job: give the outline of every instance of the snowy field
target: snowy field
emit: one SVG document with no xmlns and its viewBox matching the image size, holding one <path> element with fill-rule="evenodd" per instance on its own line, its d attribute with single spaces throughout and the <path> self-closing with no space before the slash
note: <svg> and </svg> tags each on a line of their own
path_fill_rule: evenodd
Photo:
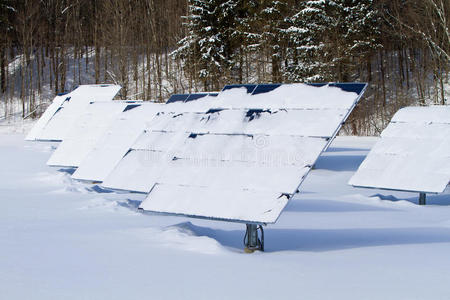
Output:
<svg viewBox="0 0 450 300">
<path fill-rule="evenodd" d="M 97 187 L 72 181 L 67 170 L 52 169 L 45 164 L 54 148 L 55 144 L 24 142 L 24 134 L 0 134 L 0 278 L 0 299 L 326 299 L 450 299 L 450 190 L 441 195 L 429 196 L 427 207 L 417 206 L 417 194 L 351 188 L 347 182 L 377 139 L 371 138 L 339 137 L 321 158 L 302 186 L 302 193 L 289 203 L 276 224 L 265 227 L 266 253 L 244 254 L 242 242 L 245 226 L 240 224 L 137 213 L 137 207 L 144 197 L 138 194 L 110 193 Z"/>
</svg>

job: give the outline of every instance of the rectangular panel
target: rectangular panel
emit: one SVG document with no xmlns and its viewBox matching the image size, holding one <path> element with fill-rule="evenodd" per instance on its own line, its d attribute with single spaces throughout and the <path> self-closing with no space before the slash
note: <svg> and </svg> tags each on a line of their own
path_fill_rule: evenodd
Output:
<svg viewBox="0 0 450 300">
<path fill-rule="evenodd" d="M 72 177 L 73 179 L 96 181 L 103 181 L 112 171 L 133 144 L 142 133 L 147 124 L 155 115 L 163 105 L 154 103 L 145 103 L 131 110 L 126 110 L 117 117 L 92 149 L 82 161 Z"/>
<path fill-rule="evenodd" d="M 51 104 L 50 104 L 42 115 L 34 125 L 30 131 L 25 139 L 26 140 L 30 141 L 39 139 L 40 136 L 42 132 L 47 124 L 52 118 L 58 110 L 67 97 L 64 95 L 60 96 L 56 96 Z"/>
<path fill-rule="evenodd" d="M 96 102 L 89 105 L 76 121 L 74 125 L 68 133 L 65 138 L 52 155 L 46 164 L 53 166 L 78 166 L 95 145 L 97 141 L 104 133 L 116 116 L 121 113 L 128 104 L 121 102 Z"/>
<path fill-rule="evenodd" d="M 211 109 L 204 113 L 181 113 L 161 114 L 153 119 L 148 126 L 154 131 L 165 133 L 187 132 L 189 136 L 173 146 L 175 159 L 169 160 L 165 167 L 157 170 L 161 175 L 155 179 L 155 184 L 145 201 L 141 202 L 141 209 L 166 213 L 216 219 L 235 220 L 243 222 L 269 223 L 275 222 L 287 201 L 287 197 L 295 192 L 327 144 L 335 135 L 360 96 L 355 93 L 347 93 L 338 88 L 326 86 L 316 87 L 301 84 L 285 85 L 264 94 L 250 95 L 239 89 L 230 89 L 220 94 Z"/>
<path fill-rule="evenodd" d="M 448 107 L 442 106 L 416 107 L 402 109 L 396 113 L 391 122 L 382 133 L 380 141 L 375 145 L 352 178 L 348 183 L 355 186 L 419 192 L 442 193 L 450 181 L 450 111 Z"/>
<path fill-rule="evenodd" d="M 191 187 L 168 185 L 157 184 L 152 190 L 147 199 L 151 198 L 151 201 L 143 201 L 139 208 L 148 211 L 164 213 L 177 214 L 221 220 L 242 222 L 247 223 L 253 222 L 266 224 L 275 222 L 288 201 L 287 197 L 275 192 L 254 191 L 235 189 L 217 189 L 197 187 Z"/>
<path fill-rule="evenodd" d="M 37 136 L 38 140 L 62 141 L 66 136 L 78 118 L 84 111 L 89 104 L 94 101 L 111 101 L 120 89 L 120 86 L 114 85 L 81 85 L 70 93 L 63 96 L 64 100 L 60 107 Z"/>
</svg>

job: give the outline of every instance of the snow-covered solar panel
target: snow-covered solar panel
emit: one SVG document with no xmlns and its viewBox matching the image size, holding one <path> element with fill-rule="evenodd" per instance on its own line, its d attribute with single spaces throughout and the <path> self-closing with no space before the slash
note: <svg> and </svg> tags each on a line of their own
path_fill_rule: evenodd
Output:
<svg viewBox="0 0 450 300">
<path fill-rule="evenodd" d="M 115 85 L 101 84 L 103 85 L 81 85 L 69 93 L 55 97 L 52 103 L 37 122 L 26 138 L 26 140 L 58 141 L 62 141 L 74 123 L 88 105 L 94 101 L 111 101 L 122 87 Z"/>
<path fill-rule="evenodd" d="M 141 203 L 140 208 L 147 211 L 196 217 L 259 224 L 274 223 L 291 196 L 295 193 L 320 154 L 332 140 L 347 117 L 360 98 L 361 94 L 344 92 L 339 88 L 327 86 L 321 87 L 313 87 L 301 84 L 294 84 L 282 86 L 266 93 L 254 95 L 230 92 L 222 93 L 214 103 L 216 107 L 205 113 L 162 114 L 157 116 L 152 120 L 147 133 L 147 157 L 133 157 L 133 163 L 140 159 L 148 162 L 155 161 L 151 166 L 151 171 L 143 174 L 147 175 L 146 189 L 151 188 L 146 200 Z M 171 147 L 161 147 L 168 141 L 172 141 Z M 366 84 L 361 84 L 363 91 Z"/>
<path fill-rule="evenodd" d="M 106 131 L 115 118 L 131 105 L 129 102 L 113 101 L 111 102 L 96 102 L 90 103 L 78 117 L 62 142 L 48 160 L 47 164 L 53 166 L 64 166 L 77 167 L 86 156 L 93 148 L 98 140 Z"/>
<path fill-rule="evenodd" d="M 242 88 L 246 88 L 247 92 L 247 93 L 251 94 L 255 89 L 258 86 L 255 84 L 234 84 L 230 85 L 226 85 L 222 90 L 223 91 L 230 90 L 228 89 Z"/>
<path fill-rule="evenodd" d="M 147 124 L 158 112 L 162 110 L 163 104 L 153 103 L 143 103 L 141 104 L 129 104 L 120 115 L 113 120 L 111 125 L 106 131 L 98 140 L 93 148 L 81 162 L 77 169 L 72 176 L 72 178 L 80 180 L 102 182 L 120 161 L 143 131 Z M 130 105 L 138 106 L 130 110 L 126 110 Z"/>
<path fill-rule="evenodd" d="M 396 113 L 387 127 L 381 134 L 381 138 L 373 148 L 349 182 L 352 186 L 427 193 L 442 193 L 450 181 L 450 106 L 432 106 L 430 107 L 409 107 L 401 109 Z"/>
</svg>

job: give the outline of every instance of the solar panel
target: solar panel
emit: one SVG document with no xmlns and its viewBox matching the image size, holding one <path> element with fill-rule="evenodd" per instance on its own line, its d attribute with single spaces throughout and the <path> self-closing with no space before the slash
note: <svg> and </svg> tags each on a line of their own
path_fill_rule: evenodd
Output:
<svg viewBox="0 0 450 300">
<path fill-rule="evenodd" d="M 271 91 L 281 86 L 281 84 L 259 84 L 254 90 L 252 93 L 253 95 L 270 92 Z"/>
<path fill-rule="evenodd" d="M 145 201 L 141 202 L 140 209 L 155 212 L 255 224 L 274 223 L 291 196 L 295 193 L 320 154 L 330 142 L 359 99 L 362 94 L 348 93 L 334 87 L 318 88 L 297 84 L 283 87 L 264 94 L 241 96 L 237 99 L 222 99 L 214 103 L 219 109 L 212 110 L 208 113 L 191 113 L 163 115 L 154 118 L 150 127 L 153 133 L 159 132 L 160 139 L 174 140 L 166 133 L 186 133 L 187 137 L 180 137 L 169 151 L 162 152 L 169 156 L 162 168 L 156 167 L 152 172 L 158 173 L 148 180 L 154 181 L 146 186 L 152 188 Z M 221 108 L 226 105 L 240 104 L 231 110 Z M 295 95 L 295 100 L 289 99 L 289 95 Z"/>
<path fill-rule="evenodd" d="M 184 102 L 188 98 L 190 94 L 173 94 L 167 101 L 166 103 L 180 102 Z"/>
<path fill-rule="evenodd" d="M 227 85 L 221 90 L 224 91 L 237 88 L 245 88 L 247 89 L 247 93 L 251 94 L 255 89 L 257 85 L 255 84 L 235 84 L 231 85 Z"/>
<path fill-rule="evenodd" d="M 354 186 L 425 193 L 442 193 L 450 181 L 450 106 L 433 106 L 431 107 L 409 107 L 401 109 L 396 113 L 387 127 L 381 134 L 381 138 L 373 148 L 348 183 Z"/>
<path fill-rule="evenodd" d="M 114 101 L 112 102 L 94 102 L 90 104 L 85 108 L 83 113 L 76 119 L 75 123 L 67 133 L 65 138 L 52 155 L 46 164 L 53 166 L 66 166 L 77 167 L 86 156 L 92 149 L 97 141 L 105 132 L 115 118 L 127 108 L 131 104 L 124 102 Z"/>
<path fill-rule="evenodd" d="M 61 96 L 57 96 L 38 121 L 27 136 L 25 140 L 62 141 L 64 138 L 76 120 L 90 102 L 95 101 L 111 101 L 121 88 L 117 85 L 80 85 L 71 92 Z"/>
<path fill-rule="evenodd" d="M 147 123 L 160 111 L 164 105 L 155 103 L 150 103 L 146 102 L 130 110 L 125 109 L 112 123 L 106 131 L 98 140 L 93 148 L 81 162 L 77 169 L 72 176 L 72 178 L 80 180 L 102 182 L 118 163 L 127 152 L 145 128 Z"/>
</svg>

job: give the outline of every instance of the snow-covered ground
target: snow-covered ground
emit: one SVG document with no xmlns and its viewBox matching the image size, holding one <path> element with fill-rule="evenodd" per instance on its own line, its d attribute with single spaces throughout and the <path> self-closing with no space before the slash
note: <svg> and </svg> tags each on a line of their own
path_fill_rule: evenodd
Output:
<svg viewBox="0 0 450 300">
<path fill-rule="evenodd" d="M 144 197 L 139 194 L 109 193 L 97 187 L 72 181 L 67 170 L 52 169 L 45 164 L 54 148 L 55 144 L 24 142 L 24 134 L 0 134 L 0 299 L 304 299 L 450 299 L 450 190 L 441 195 L 429 196 L 427 207 L 418 206 L 416 194 L 352 188 L 346 183 L 377 139 L 373 138 L 339 137 L 321 158 L 302 186 L 302 193 L 289 203 L 276 224 L 266 227 L 266 253 L 244 254 L 242 242 L 245 226 L 241 224 L 137 213 L 137 206 Z"/>
</svg>

